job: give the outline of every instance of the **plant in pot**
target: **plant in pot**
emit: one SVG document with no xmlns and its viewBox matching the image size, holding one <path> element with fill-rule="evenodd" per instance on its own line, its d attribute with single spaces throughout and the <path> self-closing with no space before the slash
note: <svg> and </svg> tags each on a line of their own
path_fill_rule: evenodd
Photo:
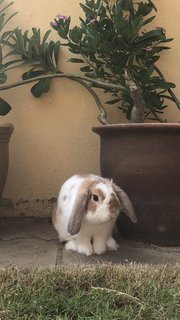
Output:
<svg viewBox="0 0 180 320">
<path fill-rule="evenodd" d="M 93 131 L 101 136 L 101 172 L 103 176 L 112 178 L 126 190 L 133 202 L 138 219 L 138 223 L 134 225 L 122 214 L 119 220 L 119 226 L 121 234 L 127 237 L 159 244 L 175 245 L 180 244 L 180 152 L 179 148 L 180 140 L 180 124 L 170 124 L 163 117 L 163 112 L 172 100 L 180 110 L 180 104 L 172 89 L 176 86 L 171 82 L 167 81 L 157 65 L 161 52 L 169 49 L 168 44 L 172 39 L 166 37 L 166 31 L 160 27 L 150 29 L 149 25 L 156 18 L 153 13 L 157 10 L 152 1 L 117 0 L 112 2 L 107 0 L 86 0 L 85 4 L 80 4 L 85 16 L 84 18 L 80 18 L 80 26 L 70 27 L 70 17 L 58 16 L 51 25 L 64 40 L 61 44 L 67 46 L 76 57 L 69 60 L 73 63 L 79 63 L 81 71 L 85 77 L 91 78 L 91 86 L 102 89 L 113 97 L 106 103 L 117 106 L 119 110 L 126 114 L 129 124 L 109 125 L 105 112 L 101 115 L 100 120 L 105 126 L 93 128 Z"/>
<path fill-rule="evenodd" d="M 30 89 L 36 98 L 49 91 L 51 78 L 65 77 L 84 85 L 92 95 L 100 111 L 99 120 L 104 126 L 93 128 L 93 131 L 99 134 L 101 138 L 101 172 L 103 176 L 110 177 L 126 191 L 132 200 L 138 219 L 138 223 L 134 225 L 127 220 L 125 215 L 121 215 L 118 223 L 121 234 L 128 237 L 153 243 L 173 245 L 180 244 L 179 226 L 180 222 L 180 199 L 179 195 L 180 185 L 180 152 L 178 147 L 180 142 L 180 124 L 170 124 L 162 117 L 169 102 L 174 102 L 180 110 L 180 104 L 172 89 L 176 86 L 171 82 L 167 81 L 158 66 L 158 62 L 161 52 L 168 50 L 168 44 L 172 39 L 167 38 L 165 30 L 160 27 L 154 27 L 150 30 L 150 24 L 155 18 L 153 12 L 157 10 L 152 1 L 119 0 L 115 1 L 105 0 L 86 0 L 84 4 L 80 4 L 85 17 L 80 19 L 80 25 L 70 28 L 71 17 L 60 15 L 50 24 L 63 41 L 55 43 L 51 41 L 47 43 L 48 31 L 41 41 L 40 30 L 33 28 L 33 35 L 30 39 L 27 31 L 23 33 L 18 29 L 14 30 L 12 36 L 6 43 L 11 49 L 11 56 L 19 54 L 21 58 L 21 65 L 31 65 L 30 70 L 23 74 L 23 81 L 8 85 L 1 86 L 0 90 L 5 90 L 34 81 L 38 82 Z M 101 103 L 97 93 L 94 88 L 102 89 L 112 97 L 107 103 L 116 107 L 125 114 L 130 123 L 111 125 L 108 120 L 106 111 Z M 68 47 L 75 56 L 69 60 L 80 65 L 80 74 L 66 74 L 61 72 L 58 67 L 58 54 L 60 44 Z"/>
</svg>

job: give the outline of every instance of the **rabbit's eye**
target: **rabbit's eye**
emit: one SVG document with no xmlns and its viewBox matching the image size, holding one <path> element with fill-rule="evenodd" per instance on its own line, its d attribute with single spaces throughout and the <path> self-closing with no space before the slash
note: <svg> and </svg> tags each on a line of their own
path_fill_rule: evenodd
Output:
<svg viewBox="0 0 180 320">
<path fill-rule="evenodd" d="M 92 194 L 92 199 L 97 202 L 98 202 L 99 199 L 97 195 L 96 194 Z"/>
</svg>

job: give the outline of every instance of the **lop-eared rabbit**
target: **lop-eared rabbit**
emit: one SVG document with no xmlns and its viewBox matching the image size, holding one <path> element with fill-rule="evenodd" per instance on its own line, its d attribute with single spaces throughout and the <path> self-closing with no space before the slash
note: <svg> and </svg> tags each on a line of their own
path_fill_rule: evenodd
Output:
<svg viewBox="0 0 180 320">
<path fill-rule="evenodd" d="M 53 214 L 53 224 L 59 236 L 60 242 L 66 242 L 65 246 L 67 250 L 72 250 L 88 256 L 93 254 L 102 254 L 108 250 L 117 250 L 118 244 L 112 236 L 113 227 L 120 212 L 122 211 L 130 218 L 133 223 L 137 223 L 137 219 L 133 207 L 129 198 L 125 192 L 112 181 L 93 174 L 87 175 L 75 175 L 68 179 L 62 186 L 58 198 L 57 207 Z"/>
</svg>

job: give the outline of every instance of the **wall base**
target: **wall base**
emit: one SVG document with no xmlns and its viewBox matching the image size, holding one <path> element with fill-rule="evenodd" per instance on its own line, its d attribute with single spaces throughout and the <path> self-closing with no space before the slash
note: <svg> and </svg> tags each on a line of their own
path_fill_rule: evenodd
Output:
<svg viewBox="0 0 180 320">
<path fill-rule="evenodd" d="M 31 200 L 20 199 L 17 201 L 12 201 L 11 199 L 1 198 L 0 199 L 0 217 L 22 217 L 26 216 L 41 217 L 51 217 L 52 215 L 53 209 L 55 208 L 57 199 L 54 197 L 47 199 L 29 199 Z"/>
</svg>

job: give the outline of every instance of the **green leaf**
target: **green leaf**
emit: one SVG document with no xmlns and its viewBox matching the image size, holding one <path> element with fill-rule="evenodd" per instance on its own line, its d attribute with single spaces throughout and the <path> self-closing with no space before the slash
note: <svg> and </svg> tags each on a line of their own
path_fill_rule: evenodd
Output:
<svg viewBox="0 0 180 320">
<path fill-rule="evenodd" d="M 143 17 L 141 16 L 137 16 L 136 18 L 135 16 L 132 26 L 132 34 L 133 36 L 138 34 L 138 33 L 143 25 Z"/>
<path fill-rule="evenodd" d="M 153 92 L 145 92 L 143 95 L 144 100 L 147 108 L 149 109 L 158 108 L 162 105 L 161 98 L 159 95 Z"/>
<path fill-rule="evenodd" d="M 69 62 L 76 63 L 83 63 L 85 62 L 81 59 L 75 58 L 71 58 L 67 61 Z"/>
<path fill-rule="evenodd" d="M 8 18 L 4 23 L 3 28 L 16 14 L 17 16 L 17 12 L 14 13 L 10 16 Z"/>
<path fill-rule="evenodd" d="M 122 99 L 119 98 L 117 99 L 115 99 L 107 101 L 106 104 L 111 105 L 112 105 L 120 101 Z"/>
<path fill-rule="evenodd" d="M 157 89 L 161 88 L 163 89 L 167 89 L 167 90 L 171 88 L 175 88 L 176 87 L 174 83 L 170 82 L 166 82 L 161 79 L 157 77 L 155 77 L 151 79 L 149 83 L 151 89 L 154 89 L 152 88 Z"/>
<path fill-rule="evenodd" d="M 149 4 L 151 3 L 146 4 L 148 3 L 144 3 L 140 2 L 138 6 L 137 15 L 141 15 L 146 16 L 150 13 L 151 13 L 152 10 L 155 9 L 154 5 Z"/>
<path fill-rule="evenodd" d="M 67 39 L 67 33 L 65 29 L 61 26 L 59 26 L 57 31 L 58 31 L 59 36 L 64 39 Z"/>
<path fill-rule="evenodd" d="M 82 31 L 79 27 L 75 26 L 74 28 L 69 31 L 69 38 L 75 43 L 77 43 L 81 41 L 82 37 Z"/>
<path fill-rule="evenodd" d="M 59 54 L 60 50 L 60 43 L 58 40 L 54 45 L 54 57 L 56 66 L 58 67 Z"/>
<path fill-rule="evenodd" d="M 50 87 L 50 79 L 43 79 L 41 80 L 31 88 L 31 91 L 34 96 L 34 97 L 38 98 L 39 97 L 44 93 L 47 93 L 49 91 Z"/>
<path fill-rule="evenodd" d="M 153 16 L 149 18 L 145 20 L 144 19 L 143 25 L 149 24 L 150 23 L 154 20 L 156 16 Z"/>
<path fill-rule="evenodd" d="M 8 101 L 6 101 L 0 97 L 0 115 L 3 116 L 4 116 L 10 112 L 11 108 L 11 106 L 6 102 Z"/>
<path fill-rule="evenodd" d="M 2 48 L 0 43 L 0 64 L 2 64 L 2 58 L 3 60 L 2 55 Z"/>
<path fill-rule="evenodd" d="M 0 84 L 1 84 L 5 83 L 7 79 L 7 75 L 4 73 L 0 72 Z"/>
<path fill-rule="evenodd" d="M 7 79 L 7 74 L 6 76 L 5 70 L 6 70 L 4 65 L 2 63 L 0 66 L 0 84 L 1 84 L 5 83 Z"/>
<path fill-rule="evenodd" d="M 127 0 L 129 1 L 125 0 L 121 0 L 122 4 L 122 6 L 123 10 L 127 10 L 128 11 L 132 14 L 134 13 L 133 2 L 132 0 Z"/>
<path fill-rule="evenodd" d="M 4 14 L 0 14 L 0 32 L 2 30 L 4 22 L 4 18 L 5 14 L 3 13 Z"/>
<path fill-rule="evenodd" d="M 48 30 L 45 34 L 42 41 L 42 44 L 44 44 L 48 38 L 50 33 L 51 33 L 51 30 Z"/>
<path fill-rule="evenodd" d="M 84 66 L 86 67 L 82 67 L 79 69 L 83 72 L 91 72 L 94 70 L 89 66 Z"/>
<path fill-rule="evenodd" d="M 50 46 L 46 43 L 42 46 L 41 47 L 41 57 L 44 65 L 46 65 L 49 69 L 53 68 L 53 66 L 50 55 L 50 50 L 49 52 Z"/>
<path fill-rule="evenodd" d="M 18 62 L 20 62 L 22 63 L 18 65 L 22 65 L 23 64 L 21 59 L 16 59 L 18 60 L 7 61 L 9 62 L 4 63 L 4 67 L 6 68 L 14 64 L 17 65 Z"/>
<path fill-rule="evenodd" d="M 69 32 L 69 30 L 71 19 L 70 15 L 68 18 L 64 23 L 64 28 L 67 35 Z"/>
<path fill-rule="evenodd" d="M 94 17 L 95 15 L 94 16 L 94 11 L 90 9 L 90 8 L 85 5 L 81 3 L 80 4 L 81 8 L 82 8 L 86 15 L 88 14 Z"/>
<path fill-rule="evenodd" d="M 26 72 L 22 75 L 22 79 L 25 80 L 36 77 L 40 76 L 45 72 L 43 70 L 39 70 L 35 71 L 31 70 L 27 72 Z"/>
<path fill-rule="evenodd" d="M 142 83 L 146 83 L 149 82 L 151 76 L 154 70 L 154 65 L 150 65 L 150 67 L 148 69 L 144 70 L 143 69 L 142 76 L 140 79 Z"/>
<path fill-rule="evenodd" d="M 152 42 L 161 40 L 161 41 L 165 39 L 165 35 L 159 30 L 151 30 L 151 31 L 144 33 L 137 42 L 137 43 L 141 43 L 147 41 L 145 42 L 149 41 L 147 42 Z"/>
<path fill-rule="evenodd" d="M 114 55 L 115 60 L 113 60 L 113 71 L 116 75 L 117 74 L 123 70 L 126 66 L 128 58 L 128 55 L 124 55 L 120 54 L 119 57 L 119 58 L 121 57 L 121 59 L 120 58 L 119 61 L 117 64 L 118 59 L 118 55 L 117 57 L 117 61 Z"/>
<path fill-rule="evenodd" d="M 160 59 L 160 56 L 154 56 L 151 58 L 154 64 L 155 63 Z"/>
<path fill-rule="evenodd" d="M 173 38 L 166 38 L 168 39 L 164 39 L 160 41 L 160 43 L 164 43 L 173 41 L 175 39 Z"/>
</svg>

